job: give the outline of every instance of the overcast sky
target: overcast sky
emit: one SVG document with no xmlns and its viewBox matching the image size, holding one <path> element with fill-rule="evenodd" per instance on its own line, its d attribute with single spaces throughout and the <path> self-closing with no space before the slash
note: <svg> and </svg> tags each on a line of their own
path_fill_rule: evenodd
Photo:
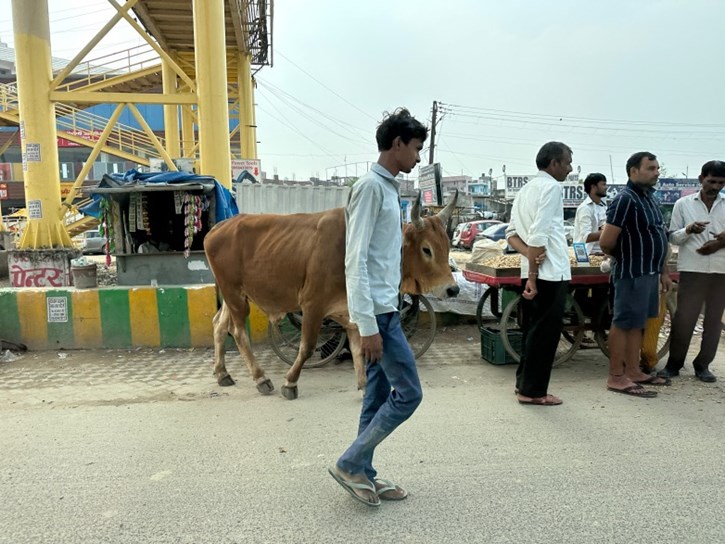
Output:
<svg viewBox="0 0 725 544">
<path fill-rule="evenodd" d="M 631 153 L 645 149 L 657 154 L 670 176 L 696 176 L 702 163 L 713 158 L 725 159 L 725 78 L 723 70 L 725 3 L 719 0 L 549 0 L 513 0 L 494 2 L 475 0 L 367 0 L 363 2 L 336 0 L 275 0 L 273 65 L 258 72 L 257 106 L 258 148 L 264 171 L 291 178 L 338 175 L 362 173 L 366 161 L 377 160 L 374 132 L 383 112 L 403 105 L 429 125 L 433 99 L 443 103 L 436 157 L 446 175 L 468 174 L 475 177 L 491 169 L 499 177 L 505 164 L 508 175 L 535 173 L 534 155 L 542 143 L 555 139 L 568 143 L 574 150 L 574 163 L 584 174 L 599 170 L 619 183 L 625 181 L 624 164 Z M 102 26 L 113 11 L 104 0 L 50 0 L 53 56 L 71 58 L 93 34 L 90 28 Z M 120 28 L 91 57 L 142 43 L 130 30 Z M 12 44 L 10 0 L 0 0 L 0 38 Z"/>
</svg>

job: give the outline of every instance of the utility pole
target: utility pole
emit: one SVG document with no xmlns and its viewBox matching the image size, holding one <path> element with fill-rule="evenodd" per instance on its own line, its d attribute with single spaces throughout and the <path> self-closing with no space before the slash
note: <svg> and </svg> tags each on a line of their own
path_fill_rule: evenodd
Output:
<svg viewBox="0 0 725 544">
<path fill-rule="evenodd" d="M 433 101 L 432 114 L 431 135 L 429 153 L 429 164 L 434 164 L 434 152 L 435 144 L 436 124 L 438 108 L 437 101 Z"/>
</svg>

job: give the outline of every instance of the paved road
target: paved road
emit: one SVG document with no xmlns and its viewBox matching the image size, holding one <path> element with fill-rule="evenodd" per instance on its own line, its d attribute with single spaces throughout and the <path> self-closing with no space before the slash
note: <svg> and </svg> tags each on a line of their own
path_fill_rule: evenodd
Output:
<svg viewBox="0 0 725 544">
<path fill-rule="evenodd" d="M 349 363 L 303 372 L 299 400 L 259 396 L 235 356 L 229 369 L 240 381 L 232 388 L 218 388 L 210 376 L 211 351 L 106 351 L 30 354 L 15 362 L 0 364 L 0 543 L 467 543 L 725 543 L 724 381 L 709 386 L 693 379 L 690 371 L 653 401 L 605 392 L 606 360 L 596 351 L 583 351 L 554 373 L 552 391 L 566 399 L 563 407 L 519 407 L 512 393 L 513 366 L 496 367 L 481 361 L 472 325 L 448 330 L 419 363 L 426 396 L 417 414 L 379 449 L 377 464 L 382 476 L 395 479 L 410 489 L 410 499 L 373 510 L 353 501 L 325 472 L 353 436 L 360 403 Z M 278 388 L 286 367 L 267 354 L 261 358 Z M 724 348 L 712 368 L 725 378 Z"/>
</svg>

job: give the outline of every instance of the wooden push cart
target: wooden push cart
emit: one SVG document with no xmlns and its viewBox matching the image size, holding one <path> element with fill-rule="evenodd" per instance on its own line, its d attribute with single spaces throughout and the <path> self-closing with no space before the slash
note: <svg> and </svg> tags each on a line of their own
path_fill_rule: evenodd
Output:
<svg viewBox="0 0 725 544">
<path fill-rule="evenodd" d="M 417 360 L 423 356 L 433 342 L 437 327 L 435 312 L 429 300 L 422 295 L 414 295 L 404 294 L 402 298 L 401 313 L 401 326 Z M 301 312 L 289 313 L 279 322 L 270 324 L 270 338 L 271 346 L 280 359 L 289 365 L 293 364 L 300 348 L 302 323 L 303 317 Z M 313 355 L 305 364 L 306 368 L 322 367 L 337 357 L 346 345 L 347 336 L 342 326 L 330 319 L 324 319 Z"/>
<path fill-rule="evenodd" d="M 570 359 L 581 348 L 599 348 L 608 358 L 609 354 L 607 342 L 612 316 L 609 274 L 601 272 L 598 266 L 572 267 L 572 278 L 566 304 L 562 334 L 557 350 L 554 365 L 560 364 Z M 489 286 L 478 302 L 476 317 L 480 331 L 496 331 L 505 350 L 514 362 L 519 362 L 521 347 L 520 339 L 524 319 L 521 294 L 523 290 L 519 268 L 498 268 L 468 263 L 462 273 L 467 280 Z M 657 358 L 661 359 L 668 352 L 670 323 L 674 308 L 671 297 L 667 297 L 665 319 L 657 342 Z M 587 331 L 591 331 L 593 338 L 586 335 Z"/>
</svg>

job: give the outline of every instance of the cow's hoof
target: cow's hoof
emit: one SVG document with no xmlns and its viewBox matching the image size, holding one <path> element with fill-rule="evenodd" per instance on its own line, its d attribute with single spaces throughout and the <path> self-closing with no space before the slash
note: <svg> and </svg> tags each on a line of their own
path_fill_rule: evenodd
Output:
<svg viewBox="0 0 725 544">
<path fill-rule="evenodd" d="M 257 384 L 257 388 L 260 393 L 264 395 L 270 395 L 274 390 L 274 386 L 270 379 L 265 379 L 265 380 Z"/>
<path fill-rule="evenodd" d="M 294 400 L 298 398 L 298 390 L 297 386 L 290 386 L 284 385 L 281 390 L 283 396 L 288 400 Z"/>
<path fill-rule="evenodd" d="M 231 376 L 227 374 L 223 377 L 217 380 L 219 385 L 225 387 L 235 385 L 235 381 L 231 378 Z"/>
</svg>

